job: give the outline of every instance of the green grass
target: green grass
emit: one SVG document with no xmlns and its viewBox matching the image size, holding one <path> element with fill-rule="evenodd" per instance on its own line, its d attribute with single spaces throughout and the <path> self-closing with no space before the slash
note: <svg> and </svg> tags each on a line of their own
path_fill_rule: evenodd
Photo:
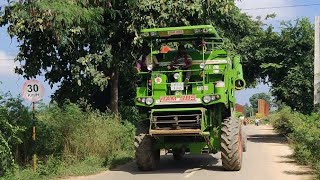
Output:
<svg viewBox="0 0 320 180">
<path fill-rule="evenodd" d="M 81 176 L 94 174 L 111 169 L 123 164 L 127 163 L 133 159 L 133 155 L 127 155 L 131 153 L 125 152 L 120 152 L 108 159 L 108 163 L 105 159 L 97 157 L 88 157 L 83 160 L 77 161 L 71 160 L 67 163 L 63 161 L 55 159 L 51 159 L 44 164 L 39 163 L 38 167 L 36 172 L 34 172 L 31 166 L 26 167 L 22 168 L 21 167 L 17 167 L 13 170 L 5 175 L 5 176 L 0 178 L 2 180 L 37 180 L 50 179 L 63 178 L 73 176 Z"/>
<path fill-rule="evenodd" d="M 100 158 L 94 157 L 89 157 L 81 161 L 77 162 L 73 164 L 64 164 L 61 166 L 65 167 L 59 171 L 55 176 L 58 177 L 75 176 L 79 176 L 93 174 L 106 170 L 107 170 L 107 167 L 103 165 L 104 160 Z"/>
</svg>

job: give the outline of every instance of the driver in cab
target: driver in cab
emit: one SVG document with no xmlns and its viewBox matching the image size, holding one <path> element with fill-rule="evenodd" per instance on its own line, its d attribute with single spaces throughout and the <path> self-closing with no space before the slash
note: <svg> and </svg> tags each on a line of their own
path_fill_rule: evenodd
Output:
<svg viewBox="0 0 320 180">
<path fill-rule="evenodd" d="M 187 54 L 186 49 L 183 44 L 178 46 L 178 51 L 176 57 L 172 60 L 171 64 L 166 67 L 170 70 L 174 69 L 173 70 L 181 68 L 183 70 L 191 70 L 192 60 L 191 56 Z M 189 71 L 186 73 L 186 77 L 184 83 L 188 83 L 191 75 L 191 71 Z"/>
</svg>

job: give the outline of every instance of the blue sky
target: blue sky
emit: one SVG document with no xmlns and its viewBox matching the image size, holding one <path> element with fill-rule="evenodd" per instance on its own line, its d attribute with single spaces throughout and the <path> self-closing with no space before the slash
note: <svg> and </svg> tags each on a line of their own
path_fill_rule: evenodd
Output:
<svg viewBox="0 0 320 180">
<path fill-rule="evenodd" d="M 20 94 L 22 86 L 25 80 L 22 76 L 16 75 L 13 70 L 16 65 L 20 65 L 13 61 L 13 59 L 16 55 L 18 51 L 17 44 L 16 40 L 9 37 L 6 32 L 6 27 L 2 27 L 0 30 L 0 80 L 3 84 L 0 84 L 0 91 L 5 92 L 10 91 L 14 95 Z M 275 27 L 279 27 L 279 23 L 283 20 L 294 20 L 298 18 L 304 17 L 308 17 L 312 21 L 314 21 L 314 16 L 320 15 L 320 6 L 311 6 L 307 7 L 286 8 L 276 9 L 257 10 L 243 11 L 254 17 L 259 16 L 263 17 L 268 14 L 275 13 L 278 15 L 275 19 L 267 21 L 267 23 L 272 23 Z M 236 3 L 242 9 L 248 9 L 264 7 L 286 6 L 291 5 L 310 4 L 314 4 L 319 3 L 319 0 L 242 0 Z M 264 92 L 268 93 L 269 89 L 267 85 L 260 84 L 256 88 L 243 90 L 236 93 L 238 103 L 243 104 L 248 103 L 248 99 L 255 93 Z M 44 77 L 38 77 L 37 79 L 43 82 L 46 90 L 44 101 L 47 102 L 50 100 L 50 95 L 54 92 L 46 82 L 44 82 Z M 7 3 L 7 0 L 0 0 L 0 6 L 1 6 Z"/>
</svg>

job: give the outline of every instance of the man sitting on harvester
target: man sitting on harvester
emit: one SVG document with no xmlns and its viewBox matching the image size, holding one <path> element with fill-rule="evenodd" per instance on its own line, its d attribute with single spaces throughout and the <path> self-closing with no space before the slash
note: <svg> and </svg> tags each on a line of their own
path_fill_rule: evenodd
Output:
<svg viewBox="0 0 320 180">
<path fill-rule="evenodd" d="M 171 64 L 166 67 L 170 70 L 173 69 L 177 69 L 179 68 L 183 70 L 191 70 L 192 60 L 191 56 L 187 54 L 186 49 L 184 45 L 179 45 L 178 47 L 178 51 L 176 57 L 172 60 Z M 185 84 L 188 83 L 191 75 L 191 71 L 187 71 L 185 75 L 185 79 L 184 82 Z"/>
</svg>

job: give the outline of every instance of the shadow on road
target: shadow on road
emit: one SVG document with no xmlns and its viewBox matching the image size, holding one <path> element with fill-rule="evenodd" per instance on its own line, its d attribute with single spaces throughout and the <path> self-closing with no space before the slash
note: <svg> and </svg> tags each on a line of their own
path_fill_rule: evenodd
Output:
<svg viewBox="0 0 320 180">
<path fill-rule="evenodd" d="M 283 144 L 287 143 L 287 139 L 283 136 L 276 134 L 256 134 L 252 135 L 249 135 L 248 137 L 248 141 L 249 141 L 256 143 L 278 143 Z"/>
<path fill-rule="evenodd" d="M 306 167 L 302 167 L 302 169 L 300 170 L 290 170 L 284 171 L 285 174 L 298 176 L 301 175 L 313 175 L 314 173 L 314 171 Z M 297 164 L 297 161 L 295 161 L 293 155 L 286 155 L 284 156 L 279 156 L 279 157 L 284 160 L 278 161 L 278 163 L 288 163 Z"/>
<path fill-rule="evenodd" d="M 308 171 L 284 171 L 285 174 L 292 175 L 313 175 L 314 173 L 314 172 L 310 170 Z"/>
<path fill-rule="evenodd" d="M 178 161 L 174 160 L 173 159 L 172 155 L 162 155 L 160 160 L 159 167 L 154 171 L 148 171 L 144 172 L 139 170 L 136 165 L 134 161 L 128 164 L 118 168 L 116 168 L 110 171 L 121 171 L 128 172 L 132 174 L 154 174 L 175 173 L 189 173 L 194 171 L 198 171 L 202 169 L 204 169 L 214 171 L 224 171 L 223 167 L 221 165 L 217 165 L 219 160 L 209 155 L 185 155 L 184 158 Z"/>
</svg>

